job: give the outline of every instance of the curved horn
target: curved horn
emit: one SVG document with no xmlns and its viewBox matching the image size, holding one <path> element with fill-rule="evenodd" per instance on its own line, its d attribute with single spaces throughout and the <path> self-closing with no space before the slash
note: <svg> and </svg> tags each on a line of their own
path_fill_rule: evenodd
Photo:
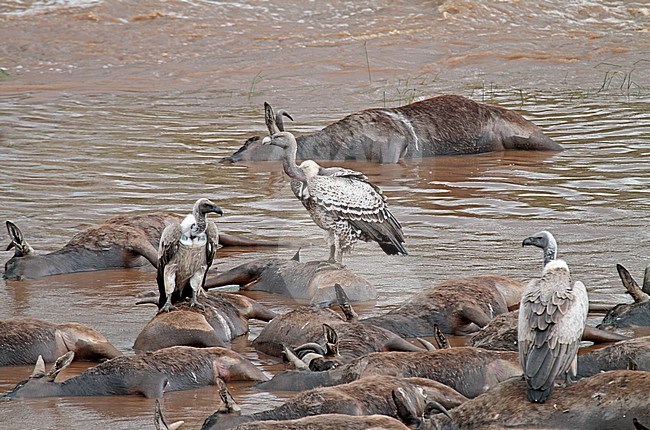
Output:
<svg viewBox="0 0 650 430">
<path fill-rule="evenodd" d="M 71 364 L 74 358 L 74 351 L 70 351 L 57 359 L 52 369 L 45 376 L 48 381 L 54 381 L 57 375 L 63 370 Z"/>
<path fill-rule="evenodd" d="M 433 351 L 437 349 L 432 343 L 422 338 L 418 337 L 415 339 L 428 351 Z"/>
<path fill-rule="evenodd" d="M 452 418 L 448 411 L 443 405 L 436 401 L 429 401 L 426 406 L 425 409 L 424 413 L 424 417 L 427 418 L 430 416 L 433 411 L 437 411 L 444 414 L 449 418 L 451 419 Z"/>
<path fill-rule="evenodd" d="M 289 113 L 284 110 L 279 110 L 276 115 L 275 117 L 276 125 L 280 131 L 285 131 L 283 119 L 282 116 L 286 117 L 292 121 L 294 121 L 292 117 Z"/>
<path fill-rule="evenodd" d="M 309 342 L 301 345 L 293 349 L 292 348 L 292 352 L 298 356 L 302 355 L 301 353 L 305 350 L 305 353 L 310 352 L 323 356 L 327 355 L 326 354 L 326 349 L 318 343 L 313 342 Z M 287 361 L 289 361 L 289 357 L 287 357 Z"/>
<path fill-rule="evenodd" d="M 297 370 L 303 370 L 310 371 L 309 366 L 305 363 L 295 354 L 291 348 L 285 345 L 283 345 L 283 350 L 287 358 L 294 366 Z"/>
</svg>

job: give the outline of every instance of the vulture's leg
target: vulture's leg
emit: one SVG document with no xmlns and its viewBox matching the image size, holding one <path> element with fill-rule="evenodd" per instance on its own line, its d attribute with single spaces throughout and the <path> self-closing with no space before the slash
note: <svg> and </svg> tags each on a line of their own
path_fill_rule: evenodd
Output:
<svg viewBox="0 0 650 430">
<path fill-rule="evenodd" d="M 171 304 L 171 299 L 172 295 L 175 289 L 176 283 L 176 276 L 177 264 L 168 264 L 164 269 L 164 281 L 165 289 L 166 301 L 162 308 L 157 313 L 168 312 L 177 308 Z"/>
<path fill-rule="evenodd" d="M 190 307 L 198 306 L 201 309 L 205 309 L 205 306 L 197 302 L 199 291 L 202 287 L 203 281 L 207 267 L 206 265 L 202 265 L 196 273 L 191 277 L 189 282 L 192 290 L 192 295 L 190 301 Z"/>
</svg>

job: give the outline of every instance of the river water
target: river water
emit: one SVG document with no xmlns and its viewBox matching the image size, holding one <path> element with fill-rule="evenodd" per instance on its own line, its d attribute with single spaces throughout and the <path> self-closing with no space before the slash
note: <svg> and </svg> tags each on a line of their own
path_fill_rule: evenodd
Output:
<svg viewBox="0 0 650 430">
<path fill-rule="evenodd" d="M 453 276 L 498 273 L 526 281 L 540 272 L 541 252 L 520 246 L 522 239 L 544 228 L 555 233 L 560 255 L 589 289 L 592 302 L 600 306 L 626 301 L 614 264 L 623 263 L 640 282 L 647 261 L 650 242 L 650 9 L 641 1 L 393 1 L 273 2 L 57 0 L 53 1 L 0 1 L 0 197 L 0 218 L 16 221 L 33 247 L 43 252 L 59 248 L 77 231 L 121 213 L 187 212 L 198 197 L 210 197 L 225 210 L 218 226 L 224 231 L 269 239 L 280 238 L 301 244 L 305 259 L 323 258 L 327 255 L 322 234 L 292 195 L 279 163 L 222 166 L 217 160 L 238 148 L 248 136 L 264 133 L 263 102 L 288 110 L 296 121 L 287 127 L 297 133 L 316 130 L 352 112 L 371 107 L 396 106 L 438 94 L 454 93 L 519 111 L 567 149 L 559 154 L 511 152 L 417 160 L 393 166 L 348 162 L 344 166 L 363 171 L 386 192 L 393 212 L 404 226 L 409 257 L 386 257 L 375 244 L 359 244 L 346 261 L 348 267 L 372 281 L 380 291 L 377 303 L 360 307 L 363 316 L 382 313 L 437 282 Z M 134 338 L 156 309 L 135 306 L 134 294 L 156 289 L 152 268 L 55 276 L 33 281 L 0 281 L 0 318 L 31 316 L 55 322 L 76 321 L 95 327 L 125 353 L 130 353 Z M 9 429 L 72 428 L 153 429 L 153 400 L 133 397 L 45 399 L 0 404 L 0 427 Z M 164 408 L 169 421 L 186 420 L 185 428 L 196 428 L 219 404 L 217 390 L 211 388 L 165 395 Z M 245 413 L 277 405 L 281 398 L 236 383 L 230 384 Z M 217 253 L 219 271 L 270 253 L 291 257 L 295 247 L 272 250 Z M 32 371 L 30 367 L 0 368 L 0 391 L 6 391 Z M 259 357 L 243 338 L 232 346 L 272 373 L 279 368 L 269 357 Z M 282 312 L 295 305 L 280 298 L 258 293 L 254 297 Z M 77 373 L 87 365 L 75 363 L 66 375 Z M 252 323 L 251 340 L 263 325 Z"/>
</svg>

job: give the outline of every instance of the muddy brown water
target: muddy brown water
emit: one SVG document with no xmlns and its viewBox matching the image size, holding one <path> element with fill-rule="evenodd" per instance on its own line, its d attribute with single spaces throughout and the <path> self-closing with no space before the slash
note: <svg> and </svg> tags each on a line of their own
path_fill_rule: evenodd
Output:
<svg viewBox="0 0 650 430">
<path fill-rule="evenodd" d="M 650 10 L 642 1 L 530 2 L 397 1 L 271 2 L 63 0 L 54 1 L 0 1 L 0 149 L 0 218 L 16 221 L 34 248 L 43 252 L 57 249 L 75 232 L 119 213 L 167 211 L 187 212 L 196 197 L 212 197 L 225 211 L 218 224 L 223 231 L 295 241 L 307 260 L 326 256 L 322 234 L 292 195 L 278 163 L 226 166 L 217 161 L 237 149 L 248 136 L 264 132 L 262 105 L 265 100 L 292 113 L 296 121 L 287 127 L 298 133 L 315 130 L 354 111 L 370 107 L 395 106 L 432 95 L 454 93 L 514 109 L 538 124 L 567 149 L 559 154 L 511 152 L 417 160 L 395 166 L 347 162 L 344 166 L 362 171 L 383 188 L 407 236 L 408 257 L 387 257 L 373 244 L 359 244 L 345 264 L 373 282 L 380 292 L 377 302 L 358 307 L 361 315 L 376 315 L 394 307 L 417 292 L 451 276 L 497 273 L 525 280 L 540 273 L 540 251 L 521 247 L 521 239 L 544 228 L 554 232 L 575 277 L 586 282 L 593 302 L 604 306 L 626 300 L 614 266 L 622 262 L 639 280 L 648 261 L 650 191 L 650 75 Z M 0 282 L 0 318 L 31 316 L 55 322 L 76 321 L 93 326 L 127 354 L 137 334 L 156 309 L 135 306 L 133 294 L 155 290 L 153 270 L 146 268 L 65 275 L 21 282 Z M 98 428 L 127 429 L 153 428 L 153 400 L 128 395 L 123 397 L 45 399 L 0 403 L 1 429 Z M 185 428 L 197 428 L 219 405 L 217 390 L 211 388 L 165 394 L 164 409 L 169 421 L 186 420 Z M 245 412 L 262 410 L 280 403 L 283 395 L 258 392 L 246 384 L 232 383 L 233 394 Z M 219 271 L 270 253 L 291 257 L 296 247 L 277 250 L 220 251 L 216 260 Z M 0 391 L 6 391 L 32 371 L 30 367 L 0 367 Z M 272 374 L 280 368 L 275 360 L 256 354 L 245 338 L 232 345 Z M 281 312 L 296 306 L 288 300 L 260 293 L 253 296 Z M 250 339 L 264 326 L 253 322 Z M 74 363 L 67 377 L 86 367 Z"/>
</svg>

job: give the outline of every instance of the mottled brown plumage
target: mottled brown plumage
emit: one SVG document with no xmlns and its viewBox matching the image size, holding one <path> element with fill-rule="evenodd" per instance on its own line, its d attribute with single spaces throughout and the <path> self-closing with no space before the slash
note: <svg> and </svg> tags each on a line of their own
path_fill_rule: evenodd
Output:
<svg viewBox="0 0 650 430">
<path fill-rule="evenodd" d="M 217 226 L 212 222 L 207 222 L 206 214 L 211 212 L 222 214 L 222 210 L 208 199 L 198 199 L 194 205 L 193 212 L 180 223 L 173 223 L 166 227 L 161 236 L 158 254 L 157 279 L 160 294 L 159 307 L 159 312 L 175 309 L 173 304 L 187 297 L 191 297 L 190 306 L 203 306 L 197 302 L 199 290 L 203 289 L 206 273 L 212 264 L 218 245 L 219 236 Z"/>
<path fill-rule="evenodd" d="M 527 397 L 532 402 L 543 402 L 549 398 L 553 389 L 555 378 L 562 376 L 568 381 L 577 374 L 577 353 L 584 329 L 589 305 L 586 288 L 580 281 L 572 283 L 568 265 L 562 260 L 554 260 L 556 253 L 555 238 L 548 232 L 541 233 L 525 240 L 524 244 L 538 245 L 536 238 L 543 237 L 544 260 L 545 264 L 541 278 L 531 281 L 524 290 L 520 305 L 518 327 L 518 340 L 521 363 L 527 385 Z"/>
<path fill-rule="evenodd" d="M 17 384 L 15 388 L 4 396 L 5 399 L 74 396 L 93 396 L 139 394 L 149 397 L 161 398 L 164 391 L 173 391 L 193 389 L 203 386 L 216 384 L 217 378 L 227 380 L 249 380 L 264 381 L 269 379 L 248 360 L 236 352 L 223 348 L 197 348 L 178 346 L 134 356 L 120 356 L 104 362 L 62 382 L 55 382 L 56 375 L 71 363 L 73 353 L 69 353 L 59 359 L 47 375 L 41 359 L 30 378 Z"/>
<path fill-rule="evenodd" d="M 296 141 L 292 134 L 287 132 L 277 132 L 268 139 L 267 143 L 285 149 L 284 170 L 292 179 L 292 191 L 301 201 L 316 224 L 327 232 L 328 244 L 330 248 L 329 262 L 342 264 L 342 253 L 350 251 L 357 240 L 376 241 L 388 255 L 401 254 L 408 254 L 403 245 L 405 240 L 400 224 L 388 209 L 385 196 L 378 187 L 370 183 L 362 173 L 342 168 L 323 168 L 311 160 L 304 161 L 300 166 L 296 166 Z"/>
</svg>

